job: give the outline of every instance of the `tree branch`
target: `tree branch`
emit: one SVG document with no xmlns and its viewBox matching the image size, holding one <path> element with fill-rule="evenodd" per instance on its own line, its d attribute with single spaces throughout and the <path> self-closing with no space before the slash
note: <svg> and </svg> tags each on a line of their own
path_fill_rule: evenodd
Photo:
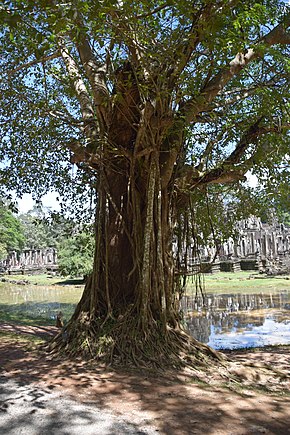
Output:
<svg viewBox="0 0 290 435">
<path fill-rule="evenodd" d="M 151 11 L 147 13 L 142 14 L 135 16 L 136 19 L 140 19 L 145 18 L 149 16 L 151 16 L 161 11 L 162 10 L 167 8 L 171 6 L 171 4 L 165 3 L 157 7 Z"/>
<path fill-rule="evenodd" d="M 221 140 L 225 133 L 223 130 L 212 140 L 209 140 L 209 141 L 203 153 L 200 158 L 200 161 L 197 167 L 196 166 L 196 170 L 201 171 L 203 171 L 205 165 L 207 160 L 209 159 L 210 155 L 212 152 L 216 143 L 217 143 Z"/>
<path fill-rule="evenodd" d="M 222 6 L 220 2 L 210 2 L 207 4 L 202 6 L 196 14 L 194 15 L 190 29 L 187 34 L 187 38 L 183 38 L 183 42 L 179 45 L 175 51 L 174 55 L 174 59 L 175 65 L 172 71 L 169 67 L 171 87 L 175 81 L 175 80 L 180 74 L 188 63 L 194 50 L 197 48 L 198 44 L 202 41 L 203 29 L 204 25 L 207 25 L 207 21 L 215 16 L 219 17 L 219 14 L 224 7 L 233 7 L 237 0 L 228 0 L 223 3 Z"/>
<path fill-rule="evenodd" d="M 136 69 L 140 65 L 142 57 L 142 53 L 141 46 L 137 38 L 134 30 L 130 24 L 130 20 L 124 14 L 121 8 L 117 9 L 116 8 L 110 12 L 110 16 L 112 20 L 112 25 L 116 27 L 115 37 L 117 41 L 119 33 L 124 39 L 121 41 L 126 43 L 128 48 L 131 55 L 131 59 Z M 143 65 L 143 68 L 146 69 L 147 65 Z"/>
<path fill-rule="evenodd" d="M 96 151 L 96 142 L 98 138 L 98 131 L 93 107 L 91 98 L 89 93 L 79 71 L 79 69 L 74 59 L 71 55 L 66 47 L 64 42 L 59 42 L 60 50 L 61 54 L 69 76 L 71 81 L 81 108 L 82 116 L 84 120 L 84 132 L 87 139 L 88 140 L 87 151 L 92 153 Z"/>
<path fill-rule="evenodd" d="M 262 58 L 264 54 L 264 50 L 261 50 L 261 46 L 271 47 L 272 45 L 279 44 L 289 44 L 289 36 L 286 31 L 290 24 L 290 14 L 288 14 L 280 24 L 279 24 L 256 44 L 254 48 L 250 48 L 244 53 L 240 52 L 235 57 L 227 66 L 220 70 L 220 72 L 207 83 L 201 91 L 199 96 L 192 98 L 185 103 L 182 109 L 181 114 L 187 124 L 194 121 L 196 117 L 200 112 L 205 110 L 208 106 L 234 76 L 240 73 L 249 63 L 258 58 Z"/>
<path fill-rule="evenodd" d="M 263 117 L 259 117 L 257 121 L 248 128 L 248 129 L 243 135 L 240 141 L 237 145 L 235 149 L 225 160 L 225 164 L 234 164 L 238 163 L 243 156 L 250 144 L 256 141 L 259 135 L 265 132 L 263 128 L 264 127 L 260 128 L 260 122 L 262 121 Z"/>
<path fill-rule="evenodd" d="M 240 162 L 250 144 L 256 143 L 259 136 L 269 133 L 279 133 L 286 129 L 290 129 L 290 123 L 286 123 L 281 125 L 261 126 L 262 117 L 259 117 L 256 122 L 249 127 L 247 131 L 242 137 L 235 149 L 218 167 L 202 172 L 199 171 L 199 166 L 197 167 L 186 166 L 179 178 L 178 184 L 187 190 L 190 190 L 203 185 L 208 184 L 230 183 L 240 180 L 245 180 L 245 174 L 251 167 L 254 163 L 257 156 L 261 152 L 260 146 L 256 147 L 251 156 L 243 162 L 241 164 Z"/>
<path fill-rule="evenodd" d="M 100 133 L 103 134 L 107 127 L 109 122 L 108 118 L 108 114 L 110 110 L 110 98 L 108 89 L 106 85 L 106 64 L 102 65 L 97 61 L 90 44 L 86 33 L 82 15 L 76 8 L 74 11 L 75 23 L 80 34 L 75 38 L 77 36 L 71 31 L 70 33 L 71 37 L 76 40 L 76 47 L 78 51 L 93 93 L 94 104 L 97 117 L 99 123 Z"/>
<path fill-rule="evenodd" d="M 61 57 L 61 54 L 59 50 L 50 55 L 44 56 L 38 59 L 35 59 L 31 61 L 18 66 L 19 67 L 12 68 L 14 69 L 8 71 L 8 76 L 12 76 L 14 74 L 18 71 L 29 68 L 31 66 L 35 65 L 39 63 L 45 63 L 51 60 Z"/>
<path fill-rule="evenodd" d="M 81 42 L 77 44 L 77 48 L 79 52 L 80 56 L 82 62 L 88 77 L 90 83 L 92 88 L 94 99 L 94 103 L 100 127 L 101 132 L 105 131 L 108 125 L 109 121 L 108 117 L 109 117 L 108 113 L 110 109 L 110 104 L 108 88 L 107 88 L 105 80 L 105 68 L 98 64 L 93 53 L 89 43 L 86 38 L 81 38 Z"/>
<path fill-rule="evenodd" d="M 88 153 L 87 147 L 83 146 L 78 140 L 71 140 L 70 142 L 66 142 L 65 145 L 73 154 L 70 159 L 70 162 L 75 164 L 84 163 L 91 167 L 92 168 L 96 168 L 97 166 L 100 162 L 99 157 L 96 153 L 92 155 L 89 151 Z"/>
<path fill-rule="evenodd" d="M 69 125 L 73 125 L 79 127 L 82 125 L 84 120 L 74 118 L 70 113 L 66 113 L 66 114 L 57 110 L 44 110 L 45 113 L 47 113 L 54 118 L 62 121 Z"/>
</svg>

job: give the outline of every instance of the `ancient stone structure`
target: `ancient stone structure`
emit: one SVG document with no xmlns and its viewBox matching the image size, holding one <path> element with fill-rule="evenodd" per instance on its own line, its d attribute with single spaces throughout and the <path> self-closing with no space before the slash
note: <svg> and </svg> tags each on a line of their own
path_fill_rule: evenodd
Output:
<svg viewBox="0 0 290 435">
<path fill-rule="evenodd" d="M 45 248 L 43 249 L 27 249 L 20 253 L 14 251 L 10 253 L 7 259 L 2 262 L 2 266 L 6 272 L 11 273 L 37 272 L 38 271 L 55 271 L 57 268 L 57 253 L 56 249 L 52 248 Z"/>
<path fill-rule="evenodd" d="M 253 216 L 248 219 L 238 222 L 237 226 L 238 232 L 237 240 L 231 239 L 223 243 L 219 251 L 219 259 L 222 270 L 229 260 L 234 268 L 235 262 L 240 262 L 240 266 L 242 270 L 259 270 L 263 272 L 271 272 L 276 273 L 285 271 L 290 268 L 290 228 L 275 221 L 271 224 L 262 223 L 260 219 Z"/>
<path fill-rule="evenodd" d="M 249 270 L 256 270 L 273 274 L 290 272 L 290 227 L 275 221 L 271 224 L 262 223 L 260 218 L 253 216 L 237 223 L 237 237 L 231 238 L 220 244 L 218 252 L 213 242 L 211 245 L 201 246 L 198 258 L 192 254 L 193 249 L 187 251 L 180 260 L 181 270 L 185 270 L 189 274 L 200 269 L 204 272 L 209 272 Z M 4 270 L 10 273 L 28 272 L 34 272 L 48 270 L 53 271 L 57 271 L 57 251 L 53 248 L 46 248 L 44 249 L 26 249 L 21 253 L 11 252 L 6 260 L 0 264 Z M 184 256 L 187 257 L 185 266 Z"/>
<path fill-rule="evenodd" d="M 200 254 L 199 258 L 191 257 L 189 262 L 191 270 L 197 270 L 200 263 L 202 271 L 207 272 L 229 271 L 250 270 L 258 270 L 262 272 L 272 273 L 276 274 L 290 271 L 290 227 L 275 221 L 271 224 L 262 223 L 260 218 L 252 216 L 250 218 L 238 222 L 236 227 L 237 231 L 237 237 L 231 238 L 221 244 L 217 250 L 214 243 L 200 248 Z"/>
</svg>

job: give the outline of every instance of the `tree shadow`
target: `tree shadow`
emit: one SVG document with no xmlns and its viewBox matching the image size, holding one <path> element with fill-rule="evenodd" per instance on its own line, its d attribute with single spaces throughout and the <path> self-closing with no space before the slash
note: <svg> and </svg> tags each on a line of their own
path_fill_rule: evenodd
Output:
<svg viewBox="0 0 290 435">
<path fill-rule="evenodd" d="M 155 425 L 162 434 L 248 434 L 253 433 L 288 434 L 290 425 L 289 407 L 290 397 L 264 395 L 251 391 L 238 393 L 225 388 L 198 383 L 191 377 L 180 378 L 169 373 L 158 376 L 147 371 L 106 368 L 94 362 L 76 359 L 70 360 L 57 358 L 43 352 L 28 352 L 22 346 L 0 340 L 0 365 L 10 377 L 22 387 L 32 388 L 36 383 L 51 392 L 60 391 L 95 409 L 109 410 L 124 421 L 131 422 L 133 432 L 124 432 L 111 428 L 108 434 L 121 433 L 144 433 L 137 430 L 137 425 L 142 431 Z M 59 421 L 59 427 L 63 427 L 63 431 L 55 433 L 74 433 L 73 430 L 66 432 L 65 425 L 69 416 L 63 417 L 57 409 L 50 422 L 46 422 L 41 433 L 53 433 L 54 421 Z M 84 415 L 84 427 L 89 426 L 91 417 Z M 27 424 L 27 420 L 21 421 L 17 424 Z"/>
<path fill-rule="evenodd" d="M 86 279 L 84 278 L 67 278 L 65 279 L 64 279 L 54 283 L 53 285 L 70 286 L 76 286 L 85 285 Z"/>
<path fill-rule="evenodd" d="M 71 435 L 80 433 L 89 434 L 136 434 L 145 435 L 145 432 L 139 431 L 136 425 L 131 422 L 115 417 L 108 412 L 98 409 L 94 406 L 89 406 L 78 402 L 69 398 L 64 398 L 58 394 L 52 393 L 48 388 L 40 388 L 32 384 L 28 385 L 24 384 L 17 379 L 9 379 L 5 376 L 0 376 L 0 433 L 8 435 L 13 435 L 21 433 L 28 434 L 40 434 L 44 435 L 59 434 L 64 434 Z"/>
<path fill-rule="evenodd" d="M 66 303 L 55 301 L 48 302 L 42 301 L 28 301 L 24 303 L 14 304 L 0 304 L 0 322 L 11 322 L 15 324 L 28 325 L 40 325 L 42 326 L 55 325 L 56 314 L 61 311 L 65 320 L 68 321 L 74 312 L 76 304 L 74 303 Z"/>
</svg>

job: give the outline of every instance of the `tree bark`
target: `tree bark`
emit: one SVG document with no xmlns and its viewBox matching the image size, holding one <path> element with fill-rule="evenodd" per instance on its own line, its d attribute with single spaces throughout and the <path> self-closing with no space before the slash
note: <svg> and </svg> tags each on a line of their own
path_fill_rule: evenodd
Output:
<svg viewBox="0 0 290 435">
<path fill-rule="evenodd" d="M 184 364 L 186 359 L 197 359 L 207 355 L 218 356 L 213 350 L 190 337 L 182 328 L 179 303 L 179 275 L 175 273 L 173 253 L 174 224 L 176 219 L 175 171 L 176 163 L 184 138 L 182 129 L 169 131 L 173 124 L 169 98 L 165 95 L 163 104 L 156 98 L 141 95 L 137 74 L 128 61 L 115 73 L 115 94 L 105 113 L 97 109 L 93 117 L 94 106 L 89 100 L 84 81 L 78 73 L 74 59 L 67 50 L 63 48 L 62 55 L 79 101 L 84 120 L 85 146 L 70 145 L 70 149 L 76 149 L 73 159 L 89 166 L 92 171 L 96 171 L 98 182 L 96 224 L 96 246 L 92 276 L 88 280 L 82 297 L 72 318 L 62 333 L 58 335 L 53 345 L 73 354 L 82 353 L 116 363 L 163 367 Z M 94 102 L 103 90 L 103 83 L 97 80 L 99 72 L 91 61 L 87 46 L 78 46 L 89 80 L 94 81 Z"/>
<path fill-rule="evenodd" d="M 175 272 L 172 247 L 173 238 L 174 206 L 170 189 L 161 187 L 159 153 L 153 152 L 137 161 L 129 161 L 125 158 L 114 159 L 104 168 L 99 177 L 98 200 L 96 219 L 96 247 L 93 272 L 86 284 L 84 293 L 72 318 L 64 330 L 56 339 L 58 346 L 73 354 L 85 353 L 92 357 L 115 363 L 160 367 L 171 366 L 175 367 L 183 363 L 181 355 L 191 355 L 193 359 L 199 354 L 192 349 L 203 349 L 200 354 L 216 356 L 215 352 L 191 338 L 184 332 L 181 323 L 178 295 L 178 283 L 175 278 Z"/>
</svg>

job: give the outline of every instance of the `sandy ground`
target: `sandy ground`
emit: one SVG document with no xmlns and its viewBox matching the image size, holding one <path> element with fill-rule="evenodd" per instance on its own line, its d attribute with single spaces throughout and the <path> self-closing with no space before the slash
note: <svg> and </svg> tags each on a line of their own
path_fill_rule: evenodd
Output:
<svg viewBox="0 0 290 435">
<path fill-rule="evenodd" d="M 184 372 L 177 375 L 172 373 L 163 373 L 158 376 L 147 372 L 119 370 L 102 367 L 90 362 L 78 361 L 58 360 L 44 353 L 29 350 L 21 338 L 26 334 L 40 336 L 55 335 L 56 329 L 52 327 L 34 328 L 1 323 L 0 331 L 17 333 L 16 339 L 1 335 L 0 340 L 0 433 L 12 435 L 24 434 L 30 435 L 51 434 L 58 435 L 79 433 L 86 434 L 170 434 L 174 435 L 197 434 L 223 434 L 242 435 L 263 433 L 281 435 L 290 434 L 290 389 L 289 384 L 290 362 L 290 346 L 272 347 L 251 351 L 237 351 L 228 353 L 229 362 L 226 369 L 222 367 L 212 367 L 207 371 Z M 17 399 L 17 392 L 21 394 L 24 401 Z"/>
</svg>

